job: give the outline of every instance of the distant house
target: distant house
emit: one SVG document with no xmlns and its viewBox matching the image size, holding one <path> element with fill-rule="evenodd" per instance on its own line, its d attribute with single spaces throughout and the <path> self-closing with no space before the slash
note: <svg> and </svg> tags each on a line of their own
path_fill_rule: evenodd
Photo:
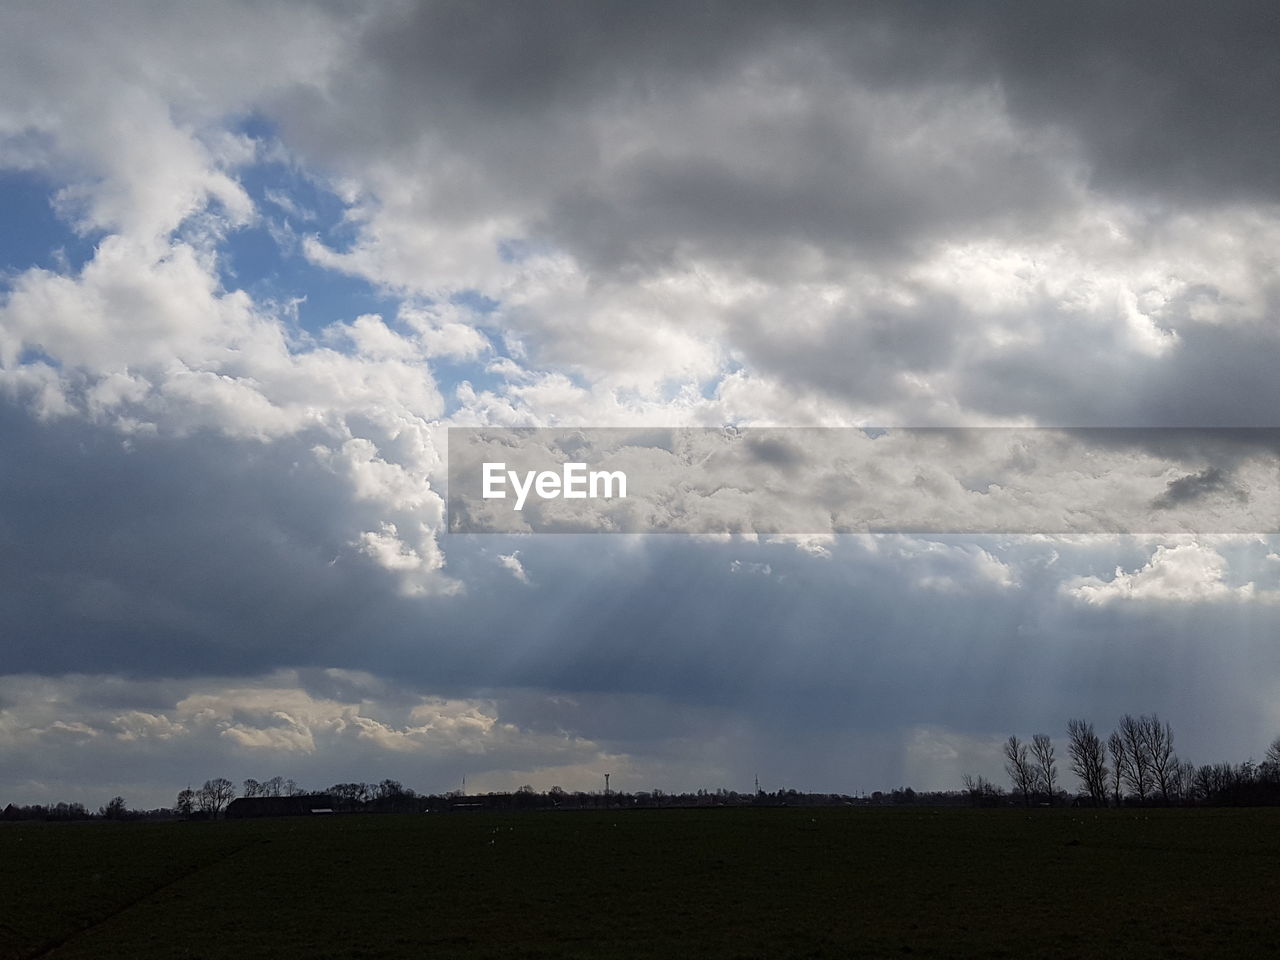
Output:
<svg viewBox="0 0 1280 960">
<path fill-rule="evenodd" d="M 306 794 L 291 796 L 240 797 L 229 803 L 224 816 L 229 819 L 242 818 L 299 816 L 333 814 L 336 804 L 334 798 L 328 794 Z"/>
</svg>

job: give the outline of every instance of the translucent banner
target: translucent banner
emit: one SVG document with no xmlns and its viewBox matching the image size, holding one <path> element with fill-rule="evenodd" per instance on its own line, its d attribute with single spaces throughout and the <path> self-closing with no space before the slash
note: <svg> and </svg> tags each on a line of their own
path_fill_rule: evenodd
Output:
<svg viewBox="0 0 1280 960">
<path fill-rule="evenodd" d="M 949 533 L 1272 533 L 1280 531 L 1280 428 L 656 428 L 513 428 L 449 428 L 448 530 L 454 533 L 692 533 L 696 534 Z"/>
</svg>

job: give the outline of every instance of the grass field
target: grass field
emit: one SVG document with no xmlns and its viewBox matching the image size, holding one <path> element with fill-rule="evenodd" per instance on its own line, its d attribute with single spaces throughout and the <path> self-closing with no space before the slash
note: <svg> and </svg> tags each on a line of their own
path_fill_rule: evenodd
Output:
<svg viewBox="0 0 1280 960">
<path fill-rule="evenodd" d="M 345 817 L 209 823 L 0 825 L 0 958 L 73 958 L 708 957 L 1280 957 L 1280 810 L 1020 811 L 790 808 Z"/>
</svg>

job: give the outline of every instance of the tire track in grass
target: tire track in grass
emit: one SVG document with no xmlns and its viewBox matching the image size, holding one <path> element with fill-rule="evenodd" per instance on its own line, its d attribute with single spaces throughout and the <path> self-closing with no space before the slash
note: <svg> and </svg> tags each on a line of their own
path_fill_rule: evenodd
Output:
<svg viewBox="0 0 1280 960">
<path fill-rule="evenodd" d="M 263 838 L 243 844 L 222 855 L 194 867 L 120 905 L 88 925 L 74 930 L 43 945 L 35 952 L 28 955 L 21 960 L 45 960 L 75 940 L 95 930 L 141 904 L 200 873 L 222 864 L 249 849 L 273 842 L 268 838 Z"/>
</svg>

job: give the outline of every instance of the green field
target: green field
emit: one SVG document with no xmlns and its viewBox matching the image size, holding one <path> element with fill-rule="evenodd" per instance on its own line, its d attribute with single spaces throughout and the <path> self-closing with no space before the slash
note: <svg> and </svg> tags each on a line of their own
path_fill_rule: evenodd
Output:
<svg viewBox="0 0 1280 960">
<path fill-rule="evenodd" d="M 698 957 L 1280 957 L 1280 810 L 1013 811 L 787 808 L 344 817 L 208 823 L 0 824 L 0 958 L 69 958 Z"/>
</svg>

